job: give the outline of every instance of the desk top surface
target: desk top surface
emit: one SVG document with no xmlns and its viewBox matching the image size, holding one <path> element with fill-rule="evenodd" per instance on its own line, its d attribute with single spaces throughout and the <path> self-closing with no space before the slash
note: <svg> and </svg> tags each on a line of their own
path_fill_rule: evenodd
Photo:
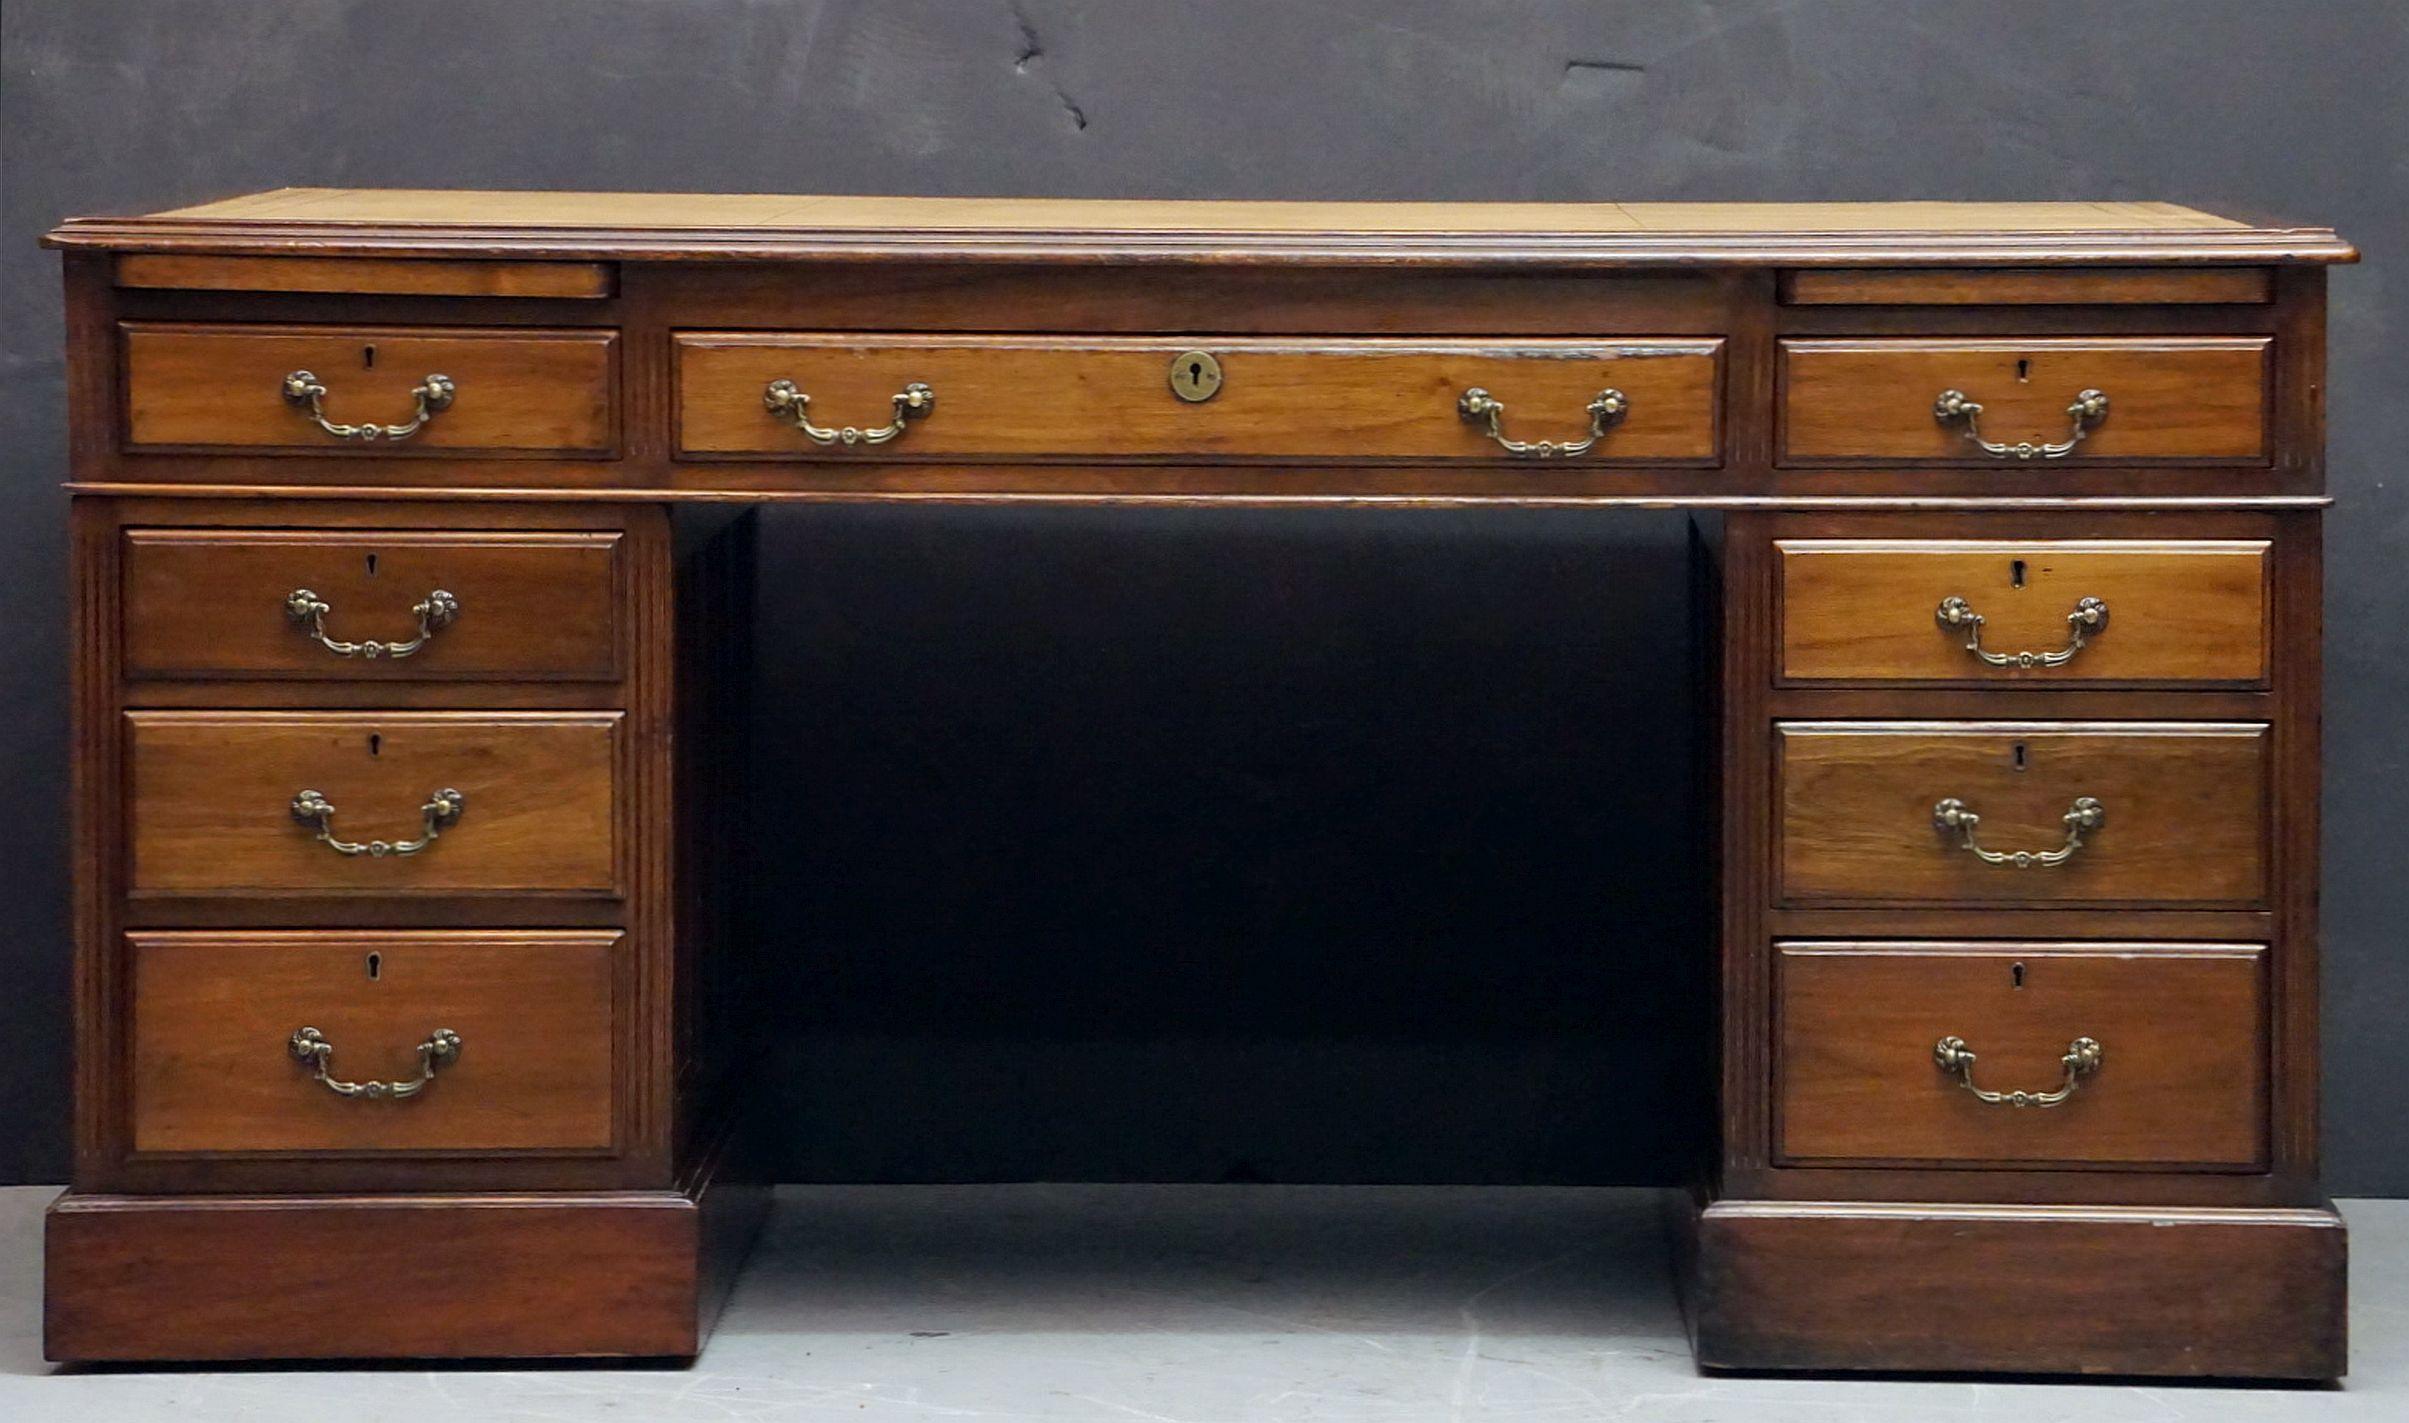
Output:
<svg viewBox="0 0 2409 1423">
<path fill-rule="evenodd" d="M 126 251 L 771 260 L 811 258 L 1508 263 L 1603 265 L 2350 261 L 2357 254 L 2328 229 L 2255 223 L 2160 202 L 1943 203 L 1341 203 L 282 188 L 131 218 L 74 218 L 49 235 L 53 246 Z"/>
</svg>

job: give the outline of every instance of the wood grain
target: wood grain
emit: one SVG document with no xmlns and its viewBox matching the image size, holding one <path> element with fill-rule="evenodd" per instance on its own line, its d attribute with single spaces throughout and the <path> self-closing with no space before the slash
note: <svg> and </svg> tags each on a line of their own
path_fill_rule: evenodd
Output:
<svg viewBox="0 0 2409 1423">
<path fill-rule="evenodd" d="M 1980 433 L 1992 442 L 2063 442 L 2072 430 L 2067 408 L 2084 389 L 2104 390 L 2111 407 L 2072 454 L 2050 465 L 2128 460 L 2267 460 L 2268 341 L 2257 337 L 2095 340 L 2038 336 L 2030 339 L 1856 339 L 1788 340 L 1782 343 L 1781 459 L 1790 464 L 1848 460 L 2007 464 L 1971 446 L 1960 423 L 1936 420 L 1933 403 L 1944 390 L 1956 389 L 1983 406 Z"/>
<path fill-rule="evenodd" d="M 1990 1205 L 1791 1203 L 1738 1200 L 1713 1203 L 1697 1217 L 1687 1303 L 1697 1358 L 1707 1368 L 1892 1370 L 2333 1379 L 2345 1372 L 2346 1233 L 2332 1208 L 2268 1210 Z"/>
<path fill-rule="evenodd" d="M 133 1146 L 140 1153 L 370 1153 L 603 1152 L 614 1146 L 616 958 L 623 935 L 613 932 L 414 933 L 315 931 L 133 934 Z M 290 1035 L 305 1026 L 318 1028 L 335 1047 L 327 1069 L 336 1079 L 406 1081 L 419 1076 L 418 1044 L 445 1027 L 461 1035 L 461 1052 L 417 1095 L 404 1099 L 344 1098 L 325 1088 L 285 1048 Z"/>
<path fill-rule="evenodd" d="M 1784 540 L 1778 544 L 1781 611 L 1781 675 L 1785 681 L 2128 686 L 2172 684 L 2263 685 L 2267 675 L 2269 544 L 2266 540 L 2069 541 L 1950 539 L 1946 540 Z M 1962 597 L 1983 619 L 1981 645 L 1992 652 L 2057 651 L 2069 645 L 2069 614 L 2083 598 L 2097 597 L 2108 606 L 2108 622 L 2062 667 L 1990 667 L 1966 650 L 1967 630 L 1940 625 L 1935 610 L 1948 597 Z"/>
<path fill-rule="evenodd" d="M 615 784 L 622 716 L 616 713 L 222 713 L 139 711 L 124 717 L 130 783 L 126 802 L 131 894 L 293 894 L 379 896 L 508 891 L 609 894 L 620 888 Z M 343 857 L 290 814 L 289 802 L 302 789 L 317 789 L 337 807 L 333 833 L 347 840 L 414 838 L 423 830 L 422 804 L 444 787 L 464 793 L 465 813 L 428 850 L 409 856 Z"/>
<path fill-rule="evenodd" d="M 1776 727 L 1779 902 L 2257 906 L 2267 894 L 2268 727 L 2256 724 L 2088 722 L 1790 722 Z M 1958 798 L 1981 817 L 1977 838 L 1986 849 L 2055 850 L 2066 838 L 2063 817 L 2076 797 L 2102 801 L 2107 821 L 2063 864 L 2025 868 L 1984 863 L 1933 822 L 1935 802 Z"/>
<path fill-rule="evenodd" d="M 1793 305 L 2009 305 L 2265 304 L 2273 300 L 2272 271 L 2266 268 L 2112 269 L 1927 269 L 1839 268 L 1786 272 L 1781 279 L 1781 300 Z"/>
<path fill-rule="evenodd" d="M 124 531 L 125 674 L 131 679 L 271 679 L 412 682 L 453 680 L 613 681 L 622 674 L 625 629 L 619 616 L 622 536 L 613 532 L 370 529 L 336 530 L 142 527 Z M 461 612 L 409 657 L 341 657 L 325 648 L 283 611 L 286 597 L 306 588 L 334 610 L 325 617 L 329 636 L 339 641 L 410 640 L 419 630 L 411 609 L 438 589 L 455 595 Z"/>
<path fill-rule="evenodd" d="M 1590 423 L 1584 408 L 1606 387 L 1624 390 L 1630 411 L 1590 453 L 1576 461 L 1522 461 L 1543 477 L 1551 466 L 1645 461 L 1712 462 L 1718 448 L 1718 341 L 1287 342 L 1202 336 L 1169 340 L 703 333 L 677 336 L 678 448 L 684 454 L 848 459 L 1232 456 L 1313 459 L 1513 460 L 1456 409 L 1463 390 L 1478 385 L 1508 405 L 1505 434 L 1521 440 L 1584 438 Z M 779 378 L 793 381 L 811 396 L 810 416 L 820 426 L 888 424 L 894 394 L 915 380 L 933 387 L 937 405 L 889 446 L 817 446 L 763 406 L 764 388 Z M 1173 396 L 1168 379 L 1174 358 L 1194 348 L 1214 353 L 1225 373 L 1220 393 L 1198 404 Z"/>
<path fill-rule="evenodd" d="M 616 448 L 616 335 L 608 332 L 409 329 L 383 327 L 311 328 L 256 325 L 220 327 L 129 323 L 122 328 L 127 445 L 140 449 L 295 450 L 353 458 L 465 451 L 608 455 Z M 324 409 L 332 422 L 392 424 L 409 421 L 416 407 L 412 391 L 431 374 L 450 375 L 457 389 L 453 402 L 405 440 L 345 441 L 326 434 L 281 395 L 284 378 L 307 369 L 327 388 Z"/>
<path fill-rule="evenodd" d="M 680 1191 L 172 1198 L 68 1194 L 52 1207 L 45 1230 L 45 1357 L 59 1361 L 153 1362 L 252 1359 L 532 1358 L 690 1356 L 698 1351 L 709 1305 L 702 1281 L 704 1183 Z"/>
<path fill-rule="evenodd" d="M 408 259 L 255 257 L 132 253 L 116 261 L 114 279 L 119 287 L 254 292 L 458 296 L 509 298 L 600 299 L 613 295 L 614 273 L 608 264 L 579 262 L 446 261 Z"/>
<path fill-rule="evenodd" d="M 2206 1167 L 2243 1170 L 2263 1168 L 2267 1149 L 2266 955 L 2262 946 L 2151 944 L 1789 944 L 1778 945 L 1778 1147 L 1785 1163 Z M 1972 1080 L 1987 1090 L 2055 1091 L 2066 1078 L 2061 1058 L 2075 1038 L 2091 1037 L 2104 1047 L 2103 1064 L 2057 1107 L 2023 1108 L 1981 1102 L 1935 1063 L 1934 1043 L 1946 1034 L 1961 1038 L 1978 1054 Z"/>
</svg>

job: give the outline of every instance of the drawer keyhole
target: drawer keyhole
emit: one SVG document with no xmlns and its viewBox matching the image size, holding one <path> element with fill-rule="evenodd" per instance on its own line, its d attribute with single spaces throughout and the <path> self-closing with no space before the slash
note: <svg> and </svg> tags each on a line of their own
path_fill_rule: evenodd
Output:
<svg viewBox="0 0 2409 1423">
<path fill-rule="evenodd" d="M 2012 965 L 2011 973 L 2012 987 L 2020 991 L 2025 985 L 2026 965 L 2020 961 Z"/>
<path fill-rule="evenodd" d="M 2027 564 L 2025 560 L 2017 559 L 2011 561 L 2011 586 L 2020 590 L 2026 586 L 2027 576 Z"/>
<path fill-rule="evenodd" d="M 378 555 L 374 553 L 368 553 L 365 562 L 367 576 L 372 578 L 378 575 Z"/>
<path fill-rule="evenodd" d="M 2020 358 L 2016 364 L 2016 379 L 2020 382 L 2029 382 L 2031 362 L 2029 358 Z"/>
<path fill-rule="evenodd" d="M 2012 749 L 2012 769 L 2017 772 L 2025 772 L 2028 768 L 2028 748 L 2026 743 L 2016 742 Z"/>
<path fill-rule="evenodd" d="M 376 346 L 371 343 L 363 346 L 363 369 L 374 369 L 376 357 Z"/>
<path fill-rule="evenodd" d="M 368 748 L 372 757 L 377 757 L 381 755 L 381 733 L 370 733 L 368 740 Z"/>
<path fill-rule="evenodd" d="M 365 964 L 368 980 L 377 981 L 381 975 L 381 953 L 371 951 L 365 956 Z M 2019 974 L 2022 968 L 2019 964 Z"/>
</svg>

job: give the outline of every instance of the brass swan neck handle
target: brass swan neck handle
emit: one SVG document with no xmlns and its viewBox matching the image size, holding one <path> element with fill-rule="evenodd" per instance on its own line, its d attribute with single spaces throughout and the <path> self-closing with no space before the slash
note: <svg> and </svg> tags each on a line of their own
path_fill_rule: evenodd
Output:
<svg viewBox="0 0 2409 1423">
<path fill-rule="evenodd" d="M 308 587 L 294 589 L 283 601 L 287 616 L 300 630 L 336 656 L 367 659 L 407 657 L 423 649 L 438 631 L 457 619 L 462 607 L 456 595 L 437 587 L 409 609 L 418 621 L 417 635 L 405 641 L 342 641 L 331 636 L 325 623 L 333 607 Z"/>
<path fill-rule="evenodd" d="M 1942 832 L 1955 831 L 1961 836 L 1961 847 L 1985 863 L 2023 868 L 2058 865 L 2070 859 L 2084 845 L 2083 835 L 2105 825 L 2105 806 L 2092 796 L 2078 797 L 2061 818 L 2066 830 L 2064 842 L 2057 848 L 2041 851 L 2002 851 L 1985 848 L 1976 839 L 1981 817 L 1962 800 L 1951 796 L 1936 803 L 1933 809 L 1933 825 Z"/>
<path fill-rule="evenodd" d="M 1933 407 L 1935 419 L 1944 425 L 1961 422 L 1960 434 L 1971 444 L 1993 458 L 2026 460 L 2062 458 L 2072 453 L 2098 423 L 2106 418 L 2110 399 L 2101 389 L 2082 389 L 2065 411 L 2072 425 L 2067 439 L 2059 442 L 1998 442 L 1983 438 L 1978 425 L 1984 406 L 1968 397 L 1962 390 L 1946 389 L 1939 394 Z"/>
<path fill-rule="evenodd" d="M 1486 436 L 1513 455 L 1535 458 L 1574 458 L 1588 452 L 1628 414 L 1629 399 L 1621 390 L 1610 387 L 1599 391 L 1585 408 L 1590 420 L 1588 437 L 1567 443 L 1547 440 L 1526 441 L 1509 438 L 1501 428 L 1507 405 L 1481 387 L 1470 387 L 1463 391 L 1458 401 L 1459 416 L 1466 422 L 1481 427 Z"/>
<path fill-rule="evenodd" d="M 465 811 L 465 796 L 454 788 L 436 789 L 420 808 L 424 825 L 419 838 L 396 841 L 372 840 L 354 842 L 337 838 L 332 829 L 336 806 L 316 789 L 305 789 L 296 793 L 289 806 L 294 819 L 315 828 L 315 839 L 340 855 L 379 858 L 411 855 L 423 851 L 436 841 L 442 830 L 456 823 Z"/>
<path fill-rule="evenodd" d="M 2060 1059 L 2065 1074 L 2059 1086 L 2047 1091 L 1999 1091 L 1980 1088 L 1972 1079 L 1978 1056 L 1962 1038 L 1952 1035 L 1940 1038 L 1934 1048 L 1935 1063 L 1967 1091 L 1984 1103 L 2020 1108 L 2056 1106 L 2071 1097 L 2084 1080 L 2101 1068 L 2105 1051 L 2097 1040 L 2087 1036 L 2075 1038 Z"/>
<path fill-rule="evenodd" d="M 404 423 L 387 425 L 370 423 L 348 424 L 329 421 L 322 404 L 330 391 L 311 371 L 304 369 L 287 373 L 281 384 L 283 398 L 329 435 L 339 439 L 366 442 L 404 439 L 416 433 L 454 402 L 457 384 L 448 376 L 432 372 L 412 392 L 415 402 L 414 416 Z"/>
<path fill-rule="evenodd" d="M 1996 652 L 1981 646 L 1985 618 L 1960 597 L 1953 596 L 1943 599 L 1935 610 L 1936 622 L 1945 629 L 1966 631 L 1965 650 L 1985 664 L 1993 667 L 2052 668 L 2068 664 L 2085 646 L 2089 635 L 2105 628 L 2109 613 L 2108 605 L 2098 597 L 2084 596 L 2066 616 L 2070 635 L 2066 646 L 2052 651 Z"/>
<path fill-rule="evenodd" d="M 415 1079 L 346 1081 L 333 1077 L 330 1070 L 334 1045 L 315 1027 L 305 1026 L 295 1031 L 288 1040 L 289 1054 L 310 1069 L 314 1079 L 342 1098 L 405 1099 L 421 1093 L 434 1079 L 439 1068 L 455 1062 L 463 1049 L 462 1037 L 450 1028 L 438 1028 L 415 1047 L 420 1066 Z"/>
</svg>

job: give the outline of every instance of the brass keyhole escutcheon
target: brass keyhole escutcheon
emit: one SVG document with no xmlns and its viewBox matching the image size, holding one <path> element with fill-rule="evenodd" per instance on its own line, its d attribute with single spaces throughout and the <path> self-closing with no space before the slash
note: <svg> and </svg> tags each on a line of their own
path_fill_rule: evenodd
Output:
<svg viewBox="0 0 2409 1423">
<path fill-rule="evenodd" d="M 1223 385 L 1223 375 L 1220 362 L 1210 353 L 1198 349 L 1179 353 L 1170 364 L 1169 379 L 1170 390 L 1181 400 L 1196 403 L 1211 399 Z"/>
</svg>

